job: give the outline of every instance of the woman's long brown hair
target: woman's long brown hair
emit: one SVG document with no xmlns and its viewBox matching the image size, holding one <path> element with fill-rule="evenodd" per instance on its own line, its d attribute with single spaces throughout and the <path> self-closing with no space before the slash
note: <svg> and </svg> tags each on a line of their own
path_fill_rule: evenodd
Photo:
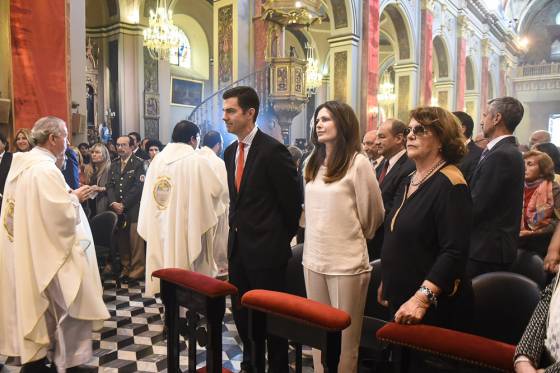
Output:
<svg viewBox="0 0 560 373">
<path fill-rule="evenodd" d="M 314 149 L 307 162 L 305 169 L 305 182 L 313 181 L 317 175 L 319 169 L 324 162 L 326 157 L 326 152 L 325 145 L 319 142 L 316 131 L 317 117 L 320 110 L 324 108 L 328 110 L 336 127 L 337 133 L 334 150 L 326 166 L 327 171 L 324 177 L 324 183 L 331 183 L 339 180 L 343 178 L 351 164 L 356 153 L 361 152 L 361 145 L 359 133 L 359 123 L 355 113 L 349 105 L 338 101 L 327 101 L 316 108 L 314 115 L 314 123 L 311 135 L 311 141 L 314 146 Z"/>
</svg>

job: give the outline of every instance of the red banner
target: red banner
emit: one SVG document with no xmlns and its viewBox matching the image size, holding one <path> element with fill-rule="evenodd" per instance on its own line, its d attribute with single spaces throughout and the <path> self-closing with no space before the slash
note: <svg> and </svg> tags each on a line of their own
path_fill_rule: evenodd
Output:
<svg viewBox="0 0 560 373">
<path fill-rule="evenodd" d="M 69 117 L 69 99 L 67 57 L 67 37 L 66 0 L 33 1 L 25 0 L 11 0 L 10 5 L 11 50 L 12 56 L 14 113 L 15 131 L 20 128 L 31 128 L 37 119 L 49 115 L 57 116 L 67 122 Z"/>
</svg>

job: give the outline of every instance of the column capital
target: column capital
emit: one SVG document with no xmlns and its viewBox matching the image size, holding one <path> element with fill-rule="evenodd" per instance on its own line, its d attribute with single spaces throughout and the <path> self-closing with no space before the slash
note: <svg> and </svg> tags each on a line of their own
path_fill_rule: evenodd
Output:
<svg viewBox="0 0 560 373">
<path fill-rule="evenodd" d="M 457 31 L 458 37 L 462 38 L 466 38 L 469 31 L 469 24 L 467 16 L 463 15 L 457 17 Z"/>
<path fill-rule="evenodd" d="M 421 9 L 423 10 L 427 10 L 433 13 L 435 2 L 434 0 L 421 0 Z"/>
<path fill-rule="evenodd" d="M 490 41 L 488 38 L 485 38 L 481 40 L 481 51 L 482 57 L 489 57 L 490 55 L 491 46 Z"/>
</svg>

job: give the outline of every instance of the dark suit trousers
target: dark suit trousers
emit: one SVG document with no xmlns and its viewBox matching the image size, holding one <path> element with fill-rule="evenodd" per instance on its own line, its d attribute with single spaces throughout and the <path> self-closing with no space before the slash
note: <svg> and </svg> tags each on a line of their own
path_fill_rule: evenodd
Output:
<svg viewBox="0 0 560 373">
<path fill-rule="evenodd" d="M 240 299 L 245 292 L 255 289 L 262 289 L 285 292 L 286 267 L 257 270 L 247 270 L 239 253 L 239 248 L 235 248 L 233 255 L 229 259 L 229 281 L 238 288 L 238 297 L 233 297 L 233 301 L 232 308 L 234 319 L 238 332 L 243 343 L 243 367 L 250 361 L 251 354 L 250 341 L 248 330 L 248 310 L 240 305 Z M 288 343 L 286 339 L 275 337 L 267 337 L 267 345 L 269 368 L 269 372 L 278 373 L 288 373 Z"/>
</svg>

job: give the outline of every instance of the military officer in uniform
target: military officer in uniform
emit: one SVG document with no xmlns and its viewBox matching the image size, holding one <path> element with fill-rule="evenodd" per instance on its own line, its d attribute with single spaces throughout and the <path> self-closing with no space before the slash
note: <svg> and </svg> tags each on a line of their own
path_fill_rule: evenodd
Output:
<svg viewBox="0 0 560 373">
<path fill-rule="evenodd" d="M 145 247 L 144 242 L 137 232 L 138 213 L 145 175 L 144 162 L 133 154 L 132 140 L 127 136 L 122 136 L 117 139 L 117 150 L 119 157 L 113 161 L 110 169 L 106 186 L 110 207 L 119 217 L 119 222 L 117 230 L 117 239 L 121 260 L 122 270 L 121 281 L 125 282 L 143 279 L 145 270 Z"/>
</svg>

